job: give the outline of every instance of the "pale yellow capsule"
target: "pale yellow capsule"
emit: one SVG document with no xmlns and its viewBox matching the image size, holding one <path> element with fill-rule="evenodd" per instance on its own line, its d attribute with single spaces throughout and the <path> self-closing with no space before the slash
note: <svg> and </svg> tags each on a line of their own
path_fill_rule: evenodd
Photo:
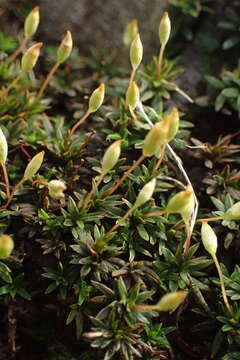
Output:
<svg viewBox="0 0 240 360">
<path fill-rule="evenodd" d="M 236 203 L 231 207 L 227 210 L 223 217 L 224 217 L 224 220 L 240 220 L 240 201 Z"/>
<path fill-rule="evenodd" d="M 159 29 L 159 35 L 160 43 L 165 46 L 167 43 L 169 39 L 171 30 L 171 23 L 167 12 L 164 12 L 164 13 L 160 22 Z"/>
<path fill-rule="evenodd" d="M 103 174 L 105 174 L 109 172 L 117 163 L 119 159 L 121 151 L 121 140 L 118 140 L 116 141 L 108 147 L 105 153 L 101 162 L 102 170 Z"/>
<path fill-rule="evenodd" d="M 2 234 L 0 237 L 0 259 L 4 259 L 9 257 L 14 247 L 14 243 L 12 239 L 9 235 Z"/>
<path fill-rule="evenodd" d="M 105 85 L 102 83 L 98 88 L 94 90 L 90 97 L 89 102 L 89 112 L 93 112 L 97 111 L 102 104 L 104 99 L 105 93 Z"/>
<path fill-rule="evenodd" d="M 40 52 L 40 48 L 42 47 L 42 43 L 40 42 L 41 43 L 37 43 L 30 47 L 24 54 L 22 58 L 21 65 L 21 69 L 23 73 L 25 73 L 31 70 L 35 65 L 38 59 Z"/>
<path fill-rule="evenodd" d="M 185 291 L 179 291 L 171 293 L 170 293 L 163 296 L 156 306 L 156 309 L 159 311 L 174 311 L 184 300 L 187 294 Z"/>
<path fill-rule="evenodd" d="M 167 129 L 163 121 L 161 121 L 153 126 L 146 136 L 144 141 L 143 150 L 143 155 L 146 156 L 152 156 L 155 154 L 159 153 L 162 147 L 166 145 L 167 141 Z"/>
<path fill-rule="evenodd" d="M 143 54 L 143 46 L 140 37 L 139 33 L 138 33 L 132 42 L 130 49 L 130 58 L 131 64 L 133 69 L 136 70 L 140 64 L 142 60 Z"/>
<path fill-rule="evenodd" d="M 173 311 L 177 309 L 181 304 L 184 300 L 186 298 L 187 292 L 183 291 L 178 291 L 176 292 L 169 293 L 165 295 L 164 295 L 156 305 L 136 305 L 135 304 L 134 309 L 138 310 L 147 311 Z"/>
<path fill-rule="evenodd" d="M 7 158 L 8 152 L 8 146 L 6 138 L 3 132 L 0 127 L 0 164 L 5 164 Z"/>
<path fill-rule="evenodd" d="M 32 178 L 37 172 L 41 166 L 43 161 L 44 155 L 44 151 L 41 151 L 33 157 L 27 166 L 24 173 L 23 179 L 26 180 L 31 180 Z"/>
<path fill-rule="evenodd" d="M 63 192 L 66 188 L 65 183 L 62 181 L 55 179 L 57 180 L 51 180 L 48 184 L 49 195 L 52 199 L 57 200 L 59 200 L 65 197 L 65 196 Z"/>
<path fill-rule="evenodd" d="M 211 227 L 207 222 L 203 222 L 201 228 L 201 238 L 204 246 L 207 252 L 212 256 L 216 254 L 218 244 L 217 237 L 214 231 Z"/>
<path fill-rule="evenodd" d="M 168 128 L 167 137 L 167 141 L 170 142 L 176 135 L 179 129 L 179 115 L 178 110 L 175 106 L 167 117 Z"/>
<path fill-rule="evenodd" d="M 149 200 L 150 200 L 153 194 L 156 184 L 156 178 L 154 178 L 146 184 L 144 186 L 140 191 L 134 204 L 133 207 L 136 208 L 144 204 L 145 203 Z"/>
<path fill-rule="evenodd" d="M 174 213 L 180 213 L 184 221 L 189 221 L 194 210 L 195 203 L 193 190 L 191 186 L 189 185 L 188 185 L 185 190 L 179 192 L 170 199 L 165 210 L 167 214 Z"/>
<path fill-rule="evenodd" d="M 135 81 L 132 81 L 129 86 L 127 90 L 126 97 L 126 101 L 127 105 L 131 107 L 134 110 L 136 107 L 138 103 L 140 98 L 140 94 L 139 89 Z"/>
<path fill-rule="evenodd" d="M 61 64 L 62 63 L 67 60 L 67 59 L 70 55 L 72 51 L 73 46 L 72 35 L 71 37 L 71 32 L 68 30 L 65 35 L 57 51 L 57 63 Z"/>
<path fill-rule="evenodd" d="M 136 19 L 132 19 L 130 23 L 128 24 L 127 25 L 124 31 L 123 36 L 123 44 L 127 46 L 131 44 L 138 32 L 138 23 Z"/>
<path fill-rule="evenodd" d="M 39 7 L 37 6 L 33 8 L 26 18 L 24 24 L 24 34 L 25 38 L 28 38 L 34 35 L 38 27 L 40 19 L 39 12 Z"/>
</svg>

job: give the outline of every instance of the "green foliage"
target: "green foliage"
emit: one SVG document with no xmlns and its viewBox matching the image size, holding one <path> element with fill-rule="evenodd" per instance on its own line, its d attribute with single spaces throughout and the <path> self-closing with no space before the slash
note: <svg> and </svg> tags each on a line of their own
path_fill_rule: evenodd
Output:
<svg viewBox="0 0 240 360">
<path fill-rule="evenodd" d="M 163 111 L 163 104 L 164 100 L 168 100 L 171 96 L 171 92 L 176 91 L 179 89 L 176 83 L 173 83 L 183 71 L 183 67 L 177 66 L 179 61 L 177 58 L 173 61 L 167 60 L 164 61 L 161 71 L 160 78 L 157 78 L 156 70 L 157 59 L 155 58 L 147 64 L 145 72 L 139 73 L 142 80 L 145 91 L 144 96 L 140 97 L 143 102 L 151 100 L 151 103 L 154 109 L 159 111 Z"/>
<path fill-rule="evenodd" d="M 158 346 L 163 348 L 167 348 L 170 347 L 169 341 L 168 340 L 166 336 L 169 333 L 175 330 L 175 328 L 173 327 L 168 327 L 164 328 L 162 323 L 158 324 L 154 324 L 151 326 L 147 326 L 145 327 L 146 337 L 145 339 L 147 343 L 151 344 L 149 345 Z"/>
<path fill-rule="evenodd" d="M 215 102 L 215 111 L 219 111 L 225 106 L 226 106 L 233 110 L 238 112 L 238 116 L 240 117 L 239 111 L 240 97 L 240 86 L 239 75 L 240 71 L 237 67 L 237 69 L 230 71 L 225 70 L 221 75 L 220 79 L 212 76 L 206 76 L 207 81 L 208 81 L 215 91 L 215 96 L 217 95 Z"/>
<path fill-rule="evenodd" d="M 235 300 L 239 300 L 240 298 L 240 278 L 239 273 L 240 275 L 240 270 L 238 266 L 236 265 L 234 270 L 232 274 L 230 275 L 225 265 L 223 264 L 221 264 L 222 272 L 223 270 L 224 279 L 226 287 L 227 294 L 233 301 Z M 215 278 L 211 280 L 215 283 L 213 284 L 215 284 L 219 286 L 220 284 L 218 279 Z"/>
<path fill-rule="evenodd" d="M 175 255 L 168 248 L 162 247 L 161 251 L 163 255 L 163 260 L 156 260 L 154 265 L 156 272 L 159 276 L 161 287 L 166 291 L 175 291 L 180 288 L 180 289 L 184 289 L 189 287 L 193 284 L 197 286 L 200 290 L 209 290 L 209 287 L 207 283 L 203 278 L 205 273 L 200 270 L 202 270 L 210 265 L 212 261 L 205 258 L 201 257 L 194 258 L 194 255 L 198 248 L 198 244 L 196 244 L 190 248 L 189 253 L 189 257 L 187 260 L 183 260 L 180 254 Z"/>
<path fill-rule="evenodd" d="M 183 14 L 186 15 L 190 16 L 194 18 L 200 17 L 199 16 L 202 11 L 210 12 L 211 13 L 212 11 L 210 6 L 211 4 L 210 3 L 214 1 L 212 0 L 202 0 L 198 1 L 192 0 L 170 0 L 170 4 L 180 9 Z"/>
<path fill-rule="evenodd" d="M 51 280 L 52 280 L 51 284 L 49 285 L 45 291 L 45 294 L 49 294 L 58 289 L 60 295 L 63 300 L 66 300 L 67 295 L 69 289 L 74 282 L 76 276 L 75 275 L 73 271 L 74 270 L 70 268 L 66 270 L 63 266 L 61 262 L 59 262 L 57 271 L 48 268 L 44 268 L 45 272 L 42 276 Z"/>
<path fill-rule="evenodd" d="M 13 50 L 17 47 L 17 43 L 16 39 L 13 38 L 5 35 L 3 32 L 0 32 L 0 51 L 7 52 L 15 51 Z"/>
<path fill-rule="evenodd" d="M 183 36 L 184 42 L 197 39 L 197 42 L 205 43 L 210 41 L 213 42 L 216 40 L 216 37 L 205 33 L 201 27 L 201 20 L 202 16 L 215 15 L 214 5 L 214 0 L 169 0 L 169 8 L 170 14 L 174 17 L 173 30 L 173 37 L 179 37 Z M 195 30 L 200 24 L 200 31 Z"/>
<path fill-rule="evenodd" d="M 0 287 L 0 299 L 3 299 L 4 302 L 7 303 L 11 302 L 11 300 L 18 296 L 24 298 L 22 299 L 31 300 L 31 296 L 27 290 L 23 273 L 21 273 L 13 278 L 11 282 L 7 284 Z"/>
<path fill-rule="evenodd" d="M 182 349 L 195 348 L 186 328 L 210 332 L 211 337 L 202 340 L 201 348 L 205 357 L 228 360 L 237 358 L 239 351 L 239 307 L 237 302 L 240 298 L 239 268 L 231 260 L 231 256 L 239 253 L 239 221 L 218 221 L 215 227 L 220 243 L 222 269 L 227 296 L 233 309 L 233 315 L 226 312 L 212 260 L 208 258 L 200 242 L 199 227 L 194 218 L 197 214 L 193 213 L 189 223 L 183 225 L 178 214 L 165 215 L 164 211 L 170 199 L 189 183 L 187 175 L 193 180 L 193 187 L 200 202 L 199 217 L 222 216 L 239 198 L 239 144 L 232 143 L 233 136 L 237 140 L 237 135 L 220 136 L 216 143 L 204 143 L 204 137 L 191 139 L 197 148 L 189 146 L 189 138 L 196 119 L 191 97 L 181 89 L 182 57 L 168 44 L 170 59 L 164 56 L 160 76 L 156 72 L 158 58 L 154 57 L 136 73 L 135 80 L 140 90 L 140 101 L 132 114 L 126 105 L 126 91 L 129 85 L 129 70 L 119 63 L 120 55 L 91 53 L 91 58 L 82 58 L 76 48 L 69 60 L 53 76 L 43 95 L 39 97 L 39 87 L 47 76 L 48 63 L 41 62 L 34 72 L 16 80 L 20 72 L 19 57 L 11 62 L 6 53 L 13 52 L 18 43 L 0 32 L 1 53 L 0 58 L 0 112 L 1 128 L 6 136 L 9 150 L 6 165 L 10 187 L 3 172 L 0 185 L 0 231 L 14 236 L 15 248 L 10 257 L 0 263 L 0 305 L 9 312 L 17 304 L 25 310 L 17 315 L 35 341 L 47 345 L 48 358 L 52 360 L 116 359 L 131 360 L 142 358 L 154 360 L 181 357 L 190 359 L 188 351 Z M 176 136 L 166 148 L 140 162 L 144 140 L 151 127 L 169 115 L 177 103 L 180 108 L 180 128 Z M 217 74 L 208 75 L 212 100 L 216 97 L 215 110 L 239 110 L 239 69 L 231 72 L 224 70 L 219 78 Z M 157 303 L 165 293 L 185 289 L 189 295 L 179 309 L 169 314 L 149 310 L 148 306 Z M 177 8 L 190 22 L 211 11 L 211 1 L 172 1 L 171 5 Z M 87 117 L 71 137 L 71 130 L 86 112 L 90 96 L 100 83 L 106 84 L 106 96 L 100 109 Z M 100 178 L 102 158 L 107 148 L 114 140 L 121 140 L 121 154 L 117 164 L 104 177 Z M 45 154 L 43 163 L 30 181 L 20 182 L 30 160 L 43 150 Z M 133 211 L 133 206 L 142 187 L 155 177 L 156 186 L 151 199 Z M 66 186 L 65 196 L 58 200 L 49 197 L 48 182 L 60 179 Z M 49 330 L 40 335 L 35 322 L 40 308 L 53 320 Z M 218 38 L 214 45 L 204 32 L 199 31 L 194 44 L 203 44 L 207 54 L 218 48 Z M 47 48 L 47 58 L 53 66 L 56 56 L 56 48 Z M 7 328 L 9 319 L 5 315 L 1 321 Z M 193 174 L 197 163 L 199 169 L 195 180 Z M 193 241 L 186 253 L 187 240 Z M 188 40 L 195 34 L 188 31 Z M 182 106 L 182 99 L 189 101 Z"/>
<path fill-rule="evenodd" d="M 139 331 L 144 325 L 149 323 L 149 319 L 157 315 L 157 314 L 151 311 L 145 312 L 138 310 L 134 310 L 134 305 L 144 302 L 153 295 L 154 291 L 148 291 L 140 292 L 140 284 L 137 283 L 128 289 L 122 277 L 114 282 L 114 292 L 106 288 L 101 288 L 97 282 L 96 285 L 102 293 L 111 298 L 111 302 L 99 312 L 96 316 L 91 318 L 94 328 L 93 326 L 92 332 L 84 334 L 86 338 L 97 338 L 92 342 L 91 346 L 95 348 L 107 348 L 104 359 L 110 359 L 116 354 L 118 354 L 126 359 L 130 359 L 135 355 L 140 356 L 142 351 L 152 349 L 140 339 Z"/>
<path fill-rule="evenodd" d="M 0 278 L 7 283 L 12 283 L 11 271 L 7 265 L 3 262 L 0 262 Z"/>
<path fill-rule="evenodd" d="M 235 9 L 236 8 L 227 7 L 225 10 L 224 15 L 225 13 L 225 19 L 218 24 L 221 29 L 223 30 L 225 37 L 225 39 L 222 45 L 222 50 L 227 50 L 231 49 L 237 45 L 240 41 L 239 31 L 240 21 L 240 17 L 237 12 L 237 8 Z"/>
<path fill-rule="evenodd" d="M 216 208 L 217 208 L 217 211 L 213 212 L 214 215 L 219 216 L 223 216 L 228 209 L 235 203 L 229 194 L 227 194 L 223 202 L 221 200 L 214 197 L 211 197 L 211 200 Z M 237 225 L 238 226 L 236 222 L 232 220 L 223 220 L 222 223 L 222 225 L 227 227 L 230 229 L 237 229 Z"/>
</svg>

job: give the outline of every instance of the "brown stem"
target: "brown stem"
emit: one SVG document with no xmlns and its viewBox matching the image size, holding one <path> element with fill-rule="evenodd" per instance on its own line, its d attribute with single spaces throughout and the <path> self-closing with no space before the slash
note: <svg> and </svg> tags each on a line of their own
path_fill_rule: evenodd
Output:
<svg viewBox="0 0 240 360">
<path fill-rule="evenodd" d="M 217 221 L 225 219 L 221 216 L 217 217 L 207 218 L 200 219 L 197 219 L 196 222 L 201 222 L 199 223 L 204 222 Z M 186 225 L 181 225 L 179 226 L 178 226 L 174 228 L 175 230 L 179 230 L 183 228 Z"/>
<path fill-rule="evenodd" d="M 135 305 L 134 304 L 133 309 L 136 310 L 149 311 L 153 311 L 158 309 L 159 308 L 155 305 L 139 305 L 141 304 L 137 305 L 139 304 Z"/>
<path fill-rule="evenodd" d="M 12 200 L 14 195 L 18 189 L 22 184 L 25 180 L 24 177 L 19 183 L 15 185 L 12 191 L 12 192 L 9 197 L 6 203 L 6 204 L 2 207 L 6 209 L 8 207 Z"/>
<path fill-rule="evenodd" d="M 21 71 L 20 73 L 10 84 L 7 88 L 2 90 L 1 95 L 3 97 L 5 97 L 8 93 L 11 88 L 15 86 L 18 81 L 22 78 L 23 74 Z"/>
<path fill-rule="evenodd" d="M 154 216 L 161 216 L 162 215 L 167 211 L 163 210 L 162 211 L 158 211 L 146 214 L 141 217 L 146 218 Z"/>
<path fill-rule="evenodd" d="M 181 224 L 183 225 L 179 225 L 175 227 L 174 226 L 174 230 L 177 230 L 175 231 L 183 229 L 185 226 L 185 224 Z M 177 225 L 179 223 L 178 221 Z"/>
<path fill-rule="evenodd" d="M 29 39 L 28 37 L 25 37 L 19 45 L 17 49 L 16 49 L 14 53 L 9 56 L 6 61 L 7 63 L 8 64 L 15 60 L 15 59 L 20 53 L 26 44 Z"/>
<path fill-rule="evenodd" d="M 57 62 L 56 62 L 51 69 L 41 86 L 38 94 L 37 97 L 38 101 L 41 98 L 44 92 L 44 91 L 48 84 L 51 78 L 56 71 L 60 64 Z"/>
<path fill-rule="evenodd" d="M 221 290 L 224 302 L 227 309 L 230 315 L 233 316 L 233 311 L 230 305 L 229 304 L 226 293 L 224 281 L 223 275 L 216 255 L 214 254 L 212 254 L 212 257 L 214 261 L 215 265 L 216 266 L 220 281 L 221 286 Z"/>
<path fill-rule="evenodd" d="M 96 244 L 96 248 L 100 251 L 104 248 L 105 245 L 108 241 L 109 235 L 117 229 L 123 221 L 127 219 L 131 214 L 132 212 L 135 208 L 133 207 L 129 209 L 122 218 L 119 219 L 115 224 L 103 237 L 98 240 Z"/>
<path fill-rule="evenodd" d="M 217 217 L 207 218 L 203 219 L 205 218 L 201 219 L 197 219 L 196 222 L 207 222 L 214 221 L 223 220 L 224 219 L 223 216 L 221 216 Z"/>
<path fill-rule="evenodd" d="M 99 185 L 100 185 L 101 181 L 102 181 L 105 174 L 103 174 L 105 173 L 101 174 L 95 186 L 92 186 L 92 188 L 85 200 L 83 206 L 82 211 L 84 211 L 87 207 L 91 199 L 95 189 L 96 190 L 97 190 Z"/>
<path fill-rule="evenodd" d="M 144 154 L 143 156 L 142 154 L 141 157 L 134 163 L 132 165 L 124 174 L 117 182 L 112 188 L 104 197 L 104 198 L 113 194 L 124 181 L 128 176 L 137 166 L 141 164 L 141 163 L 145 158 Z"/>
<path fill-rule="evenodd" d="M 129 86 L 133 81 L 136 73 L 136 69 L 132 69 L 131 76 L 130 75 Z"/>
<path fill-rule="evenodd" d="M 157 67 L 157 78 L 159 79 L 160 77 L 162 65 L 163 56 L 165 48 L 165 45 L 162 44 L 160 48 L 158 60 Z"/>
<path fill-rule="evenodd" d="M 39 179 L 35 180 L 32 184 L 32 186 L 39 185 L 47 185 L 48 183 L 46 180 L 42 179 Z"/>
<path fill-rule="evenodd" d="M 86 120 L 90 113 L 91 113 L 89 109 L 88 109 L 81 119 L 73 126 L 68 136 L 69 140 L 79 126 Z"/>
<path fill-rule="evenodd" d="M 184 246 L 184 250 L 183 257 L 185 260 L 188 256 L 191 240 L 192 232 L 190 228 L 189 223 L 188 221 L 184 221 L 187 235 L 186 240 Z"/>
<path fill-rule="evenodd" d="M 106 236 L 106 238 L 119 227 L 121 223 L 129 217 L 134 209 L 135 208 L 130 208 L 123 217 L 119 219 L 113 227 L 105 234 L 104 239 Z"/>
<path fill-rule="evenodd" d="M 19 147 L 20 149 L 27 158 L 29 160 L 33 159 L 32 158 L 30 154 L 25 150 L 27 149 L 25 149 L 23 144 L 19 144 Z"/>
<path fill-rule="evenodd" d="M 162 150 L 161 154 L 153 171 L 151 175 L 154 176 L 156 172 L 159 168 L 161 164 L 164 157 L 165 151 L 165 145 Z"/>
<path fill-rule="evenodd" d="M 180 240 L 175 253 L 175 255 L 177 258 L 179 254 L 181 249 L 182 249 L 182 239 Z"/>
<path fill-rule="evenodd" d="M 11 197 L 10 196 L 10 188 L 8 176 L 5 164 L 3 163 L 1 163 L 2 168 L 4 177 L 4 179 L 6 187 L 7 198 Z"/>
</svg>

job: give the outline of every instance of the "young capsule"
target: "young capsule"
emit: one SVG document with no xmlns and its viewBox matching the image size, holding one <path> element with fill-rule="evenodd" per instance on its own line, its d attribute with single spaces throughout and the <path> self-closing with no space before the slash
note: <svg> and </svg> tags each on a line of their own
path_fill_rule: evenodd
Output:
<svg viewBox="0 0 240 360">
<path fill-rule="evenodd" d="M 126 95 L 126 101 L 127 105 L 133 109 L 133 111 L 136 107 L 138 103 L 140 98 L 140 94 L 139 89 L 135 81 L 132 81 L 129 86 Z"/>
<path fill-rule="evenodd" d="M 8 146 L 6 138 L 3 132 L 0 127 L 0 164 L 5 164 L 7 158 L 8 152 Z"/>
<path fill-rule="evenodd" d="M 236 203 L 231 207 L 227 210 L 223 217 L 224 217 L 224 220 L 240 220 L 240 201 L 239 201 Z"/>
<path fill-rule="evenodd" d="M 63 181 L 57 180 L 52 180 L 48 183 L 48 187 L 49 195 L 50 197 L 55 200 L 59 200 L 65 197 L 64 193 L 63 192 L 66 188 L 66 187 Z"/>
<path fill-rule="evenodd" d="M 195 203 L 193 190 L 191 186 L 189 185 L 188 185 L 185 190 L 179 192 L 170 199 L 165 210 L 167 214 L 174 213 L 180 213 L 184 221 L 189 221 L 194 210 Z"/>
<path fill-rule="evenodd" d="M 89 102 L 89 111 L 91 112 L 95 112 L 99 109 L 103 102 L 105 94 L 105 85 L 102 83 L 98 88 L 94 90 L 90 97 Z"/>
<path fill-rule="evenodd" d="M 131 44 L 138 32 L 138 23 L 136 19 L 132 19 L 130 23 L 128 24 L 127 25 L 124 31 L 123 36 L 123 44 L 127 46 Z"/>
<path fill-rule="evenodd" d="M 171 23 L 168 14 L 168 12 L 164 12 L 164 13 L 160 22 L 159 29 L 159 39 L 161 44 L 165 46 L 167 43 L 169 39 L 171 30 Z"/>
<path fill-rule="evenodd" d="M 108 147 L 104 155 L 101 163 L 102 167 L 102 172 L 105 174 L 107 174 L 117 163 L 119 159 L 121 151 L 121 140 L 118 140 L 116 141 Z"/>
<path fill-rule="evenodd" d="M 139 33 L 138 33 L 132 42 L 130 49 L 130 60 L 132 68 L 135 70 L 137 69 L 141 62 L 143 57 L 143 47 Z"/>
<path fill-rule="evenodd" d="M 60 64 L 66 61 L 67 59 L 70 55 L 72 51 L 73 43 L 71 33 L 70 31 L 67 31 L 57 51 L 57 63 Z"/>
<path fill-rule="evenodd" d="M 142 205 L 147 202 L 147 201 L 151 199 L 153 193 L 156 185 L 156 178 L 154 178 L 146 184 L 144 186 L 140 191 L 134 204 L 133 207 L 136 208 Z"/>
<path fill-rule="evenodd" d="M 148 157 L 153 155 L 159 153 L 162 147 L 166 145 L 167 141 L 167 129 L 163 121 L 160 122 L 155 124 L 151 129 L 146 136 L 144 140 L 143 151 L 143 155 Z"/>
<path fill-rule="evenodd" d="M 39 42 L 30 47 L 24 54 L 22 58 L 21 65 L 21 69 L 23 73 L 26 73 L 33 69 L 36 64 L 37 61 L 40 54 L 40 48 L 42 47 L 42 43 L 40 42 Z"/>
<path fill-rule="evenodd" d="M 12 239 L 9 235 L 3 234 L 0 237 L 0 259 L 4 259 L 9 257 L 14 247 L 14 243 Z"/>
<path fill-rule="evenodd" d="M 31 180 L 32 178 L 37 172 L 41 166 L 43 161 L 44 155 L 44 151 L 41 151 L 33 157 L 27 166 L 24 173 L 23 179 L 26 180 Z"/>
<path fill-rule="evenodd" d="M 167 117 L 168 128 L 167 135 L 167 141 L 170 142 L 176 135 L 179 129 L 179 113 L 177 108 L 175 107 L 174 107 L 171 112 Z"/>
<path fill-rule="evenodd" d="M 218 244 L 217 237 L 214 231 L 210 225 L 207 222 L 203 222 L 201 228 L 201 238 L 204 246 L 207 252 L 212 256 L 216 254 Z"/>
<path fill-rule="evenodd" d="M 24 24 L 24 34 L 25 38 L 28 38 L 34 35 L 38 27 L 40 19 L 39 12 L 39 7 L 37 6 L 33 8 L 26 18 Z"/>
</svg>

